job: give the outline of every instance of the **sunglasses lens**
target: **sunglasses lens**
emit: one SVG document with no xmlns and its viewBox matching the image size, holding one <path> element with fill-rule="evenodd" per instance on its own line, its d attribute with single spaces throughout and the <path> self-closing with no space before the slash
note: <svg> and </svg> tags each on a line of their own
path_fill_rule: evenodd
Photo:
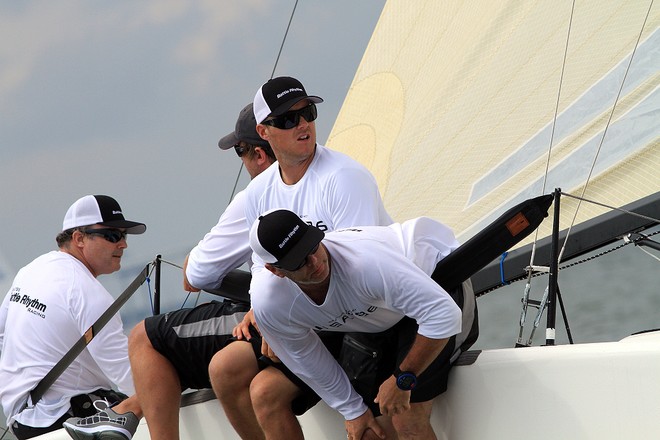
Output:
<svg viewBox="0 0 660 440">
<path fill-rule="evenodd" d="M 126 232 L 118 230 L 112 229 L 92 229 L 83 231 L 84 233 L 92 235 L 99 235 L 107 241 L 113 243 L 117 243 L 121 240 L 126 238 Z"/>
<path fill-rule="evenodd" d="M 301 115 L 307 122 L 313 122 L 317 117 L 317 109 L 315 104 L 311 104 L 301 109 L 287 112 L 270 120 L 264 122 L 264 124 L 272 126 L 281 129 L 286 129 L 286 130 L 294 128 L 299 124 Z"/>
<path fill-rule="evenodd" d="M 104 236 L 104 238 L 108 241 L 113 243 L 117 243 L 123 238 L 125 238 L 126 234 L 120 231 L 116 230 L 112 231 L 107 231 L 107 232 Z"/>
</svg>

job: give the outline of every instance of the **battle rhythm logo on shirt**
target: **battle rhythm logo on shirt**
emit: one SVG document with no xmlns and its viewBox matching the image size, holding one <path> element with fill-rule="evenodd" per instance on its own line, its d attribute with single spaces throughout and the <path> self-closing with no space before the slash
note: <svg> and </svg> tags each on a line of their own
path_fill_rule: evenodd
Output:
<svg viewBox="0 0 660 440">
<path fill-rule="evenodd" d="M 354 309 L 345 311 L 337 317 L 329 321 L 327 325 L 323 326 L 322 325 L 318 325 L 314 327 L 315 330 L 320 331 L 328 329 L 336 329 L 344 325 L 347 321 L 358 318 L 363 318 L 368 316 L 378 310 L 378 307 L 374 306 L 370 306 L 365 310 L 360 310 L 358 311 Z"/>
<path fill-rule="evenodd" d="M 11 292 L 10 302 L 14 302 L 22 305 L 26 307 L 27 311 L 40 317 L 45 319 L 45 315 L 47 307 L 46 304 L 41 303 L 38 299 L 34 299 L 29 296 L 25 294 L 21 295 L 20 291 L 20 287 L 14 287 Z"/>
</svg>

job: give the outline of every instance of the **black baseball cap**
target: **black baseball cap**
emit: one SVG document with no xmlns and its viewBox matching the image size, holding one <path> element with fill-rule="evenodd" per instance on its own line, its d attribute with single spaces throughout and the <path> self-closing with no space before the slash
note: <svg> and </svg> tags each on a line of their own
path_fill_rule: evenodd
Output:
<svg viewBox="0 0 660 440">
<path fill-rule="evenodd" d="M 260 87 L 256 94 L 253 102 L 255 121 L 260 123 L 270 116 L 277 116 L 286 112 L 294 105 L 305 98 L 314 103 L 320 103 L 324 100 L 318 96 L 308 95 L 300 81 L 294 78 L 285 76 L 271 79 Z"/>
<path fill-rule="evenodd" d="M 304 260 L 310 253 L 323 239 L 325 235 L 323 231 L 306 223 L 297 215 L 290 211 L 281 209 L 271 211 L 260 216 L 253 225 L 250 232 L 250 245 L 254 252 L 265 262 L 286 270 L 293 271 L 300 267 Z"/>
</svg>

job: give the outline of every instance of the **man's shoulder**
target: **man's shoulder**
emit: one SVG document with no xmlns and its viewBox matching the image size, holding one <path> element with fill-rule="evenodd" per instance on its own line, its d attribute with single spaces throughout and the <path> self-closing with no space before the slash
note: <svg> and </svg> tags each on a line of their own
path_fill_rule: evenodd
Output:
<svg viewBox="0 0 660 440">
<path fill-rule="evenodd" d="M 319 159 L 316 164 L 315 169 L 316 173 L 322 176 L 340 176 L 343 178 L 350 178 L 350 176 L 365 176 L 372 177 L 371 172 L 363 165 L 351 157 L 345 154 L 320 145 L 318 145 Z"/>
<path fill-rule="evenodd" d="M 346 165 L 350 166 L 354 166 L 360 168 L 366 168 L 359 162 L 348 155 L 339 151 L 330 148 L 320 144 L 317 144 L 317 151 L 319 155 L 320 162 L 332 162 L 334 163 L 339 162 Z"/>
</svg>

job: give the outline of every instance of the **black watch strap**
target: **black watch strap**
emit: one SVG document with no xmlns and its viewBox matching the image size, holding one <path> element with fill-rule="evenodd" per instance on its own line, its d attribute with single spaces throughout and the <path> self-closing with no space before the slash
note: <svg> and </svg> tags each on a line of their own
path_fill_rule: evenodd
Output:
<svg viewBox="0 0 660 440">
<path fill-rule="evenodd" d="M 402 390 L 408 391 L 414 389 L 417 383 L 417 378 L 415 374 L 409 371 L 402 371 L 397 367 L 393 374 L 396 380 L 397 387 Z"/>
</svg>

